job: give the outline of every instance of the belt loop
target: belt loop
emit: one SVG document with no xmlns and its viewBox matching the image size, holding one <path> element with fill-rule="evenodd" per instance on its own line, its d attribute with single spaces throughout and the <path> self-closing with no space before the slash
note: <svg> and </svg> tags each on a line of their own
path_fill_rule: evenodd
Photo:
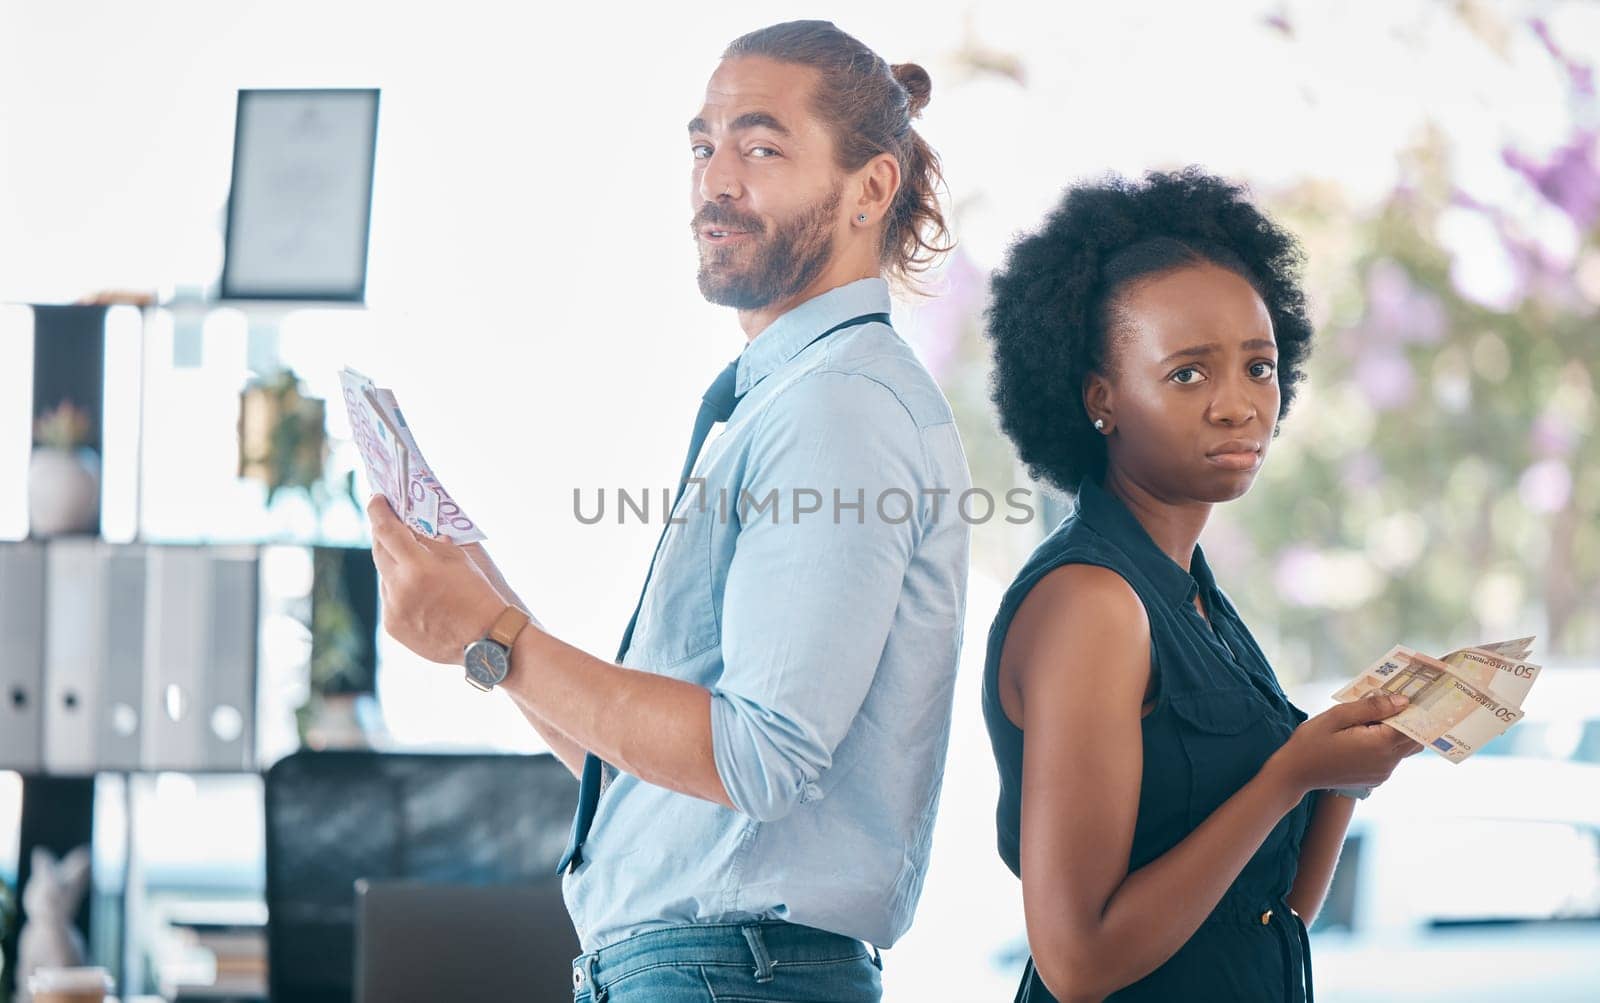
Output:
<svg viewBox="0 0 1600 1003">
<path fill-rule="evenodd" d="M 883 968 L 881 954 L 876 945 L 868 944 L 872 954 L 871 958 L 872 964 L 881 972 Z"/>
<path fill-rule="evenodd" d="M 774 966 L 765 944 L 759 924 L 751 924 L 740 927 L 750 949 L 755 964 L 754 975 L 756 982 L 761 983 L 771 982 L 774 974 Z"/>
<path fill-rule="evenodd" d="M 584 992 L 588 992 L 593 1003 L 605 1003 L 608 994 L 598 983 L 594 975 L 595 954 L 591 953 L 579 957 L 573 964 L 573 990 L 574 1000 L 580 1000 Z"/>
</svg>

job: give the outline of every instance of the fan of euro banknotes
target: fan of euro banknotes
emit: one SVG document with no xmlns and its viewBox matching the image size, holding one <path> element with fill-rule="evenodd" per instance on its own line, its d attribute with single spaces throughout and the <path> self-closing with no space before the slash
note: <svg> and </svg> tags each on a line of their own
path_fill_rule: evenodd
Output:
<svg viewBox="0 0 1600 1003">
<path fill-rule="evenodd" d="M 1455 650 L 1439 659 L 1398 645 L 1346 687 L 1333 695 L 1338 702 L 1354 702 L 1376 691 L 1404 696 L 1410 701 L 1402 711 L 1383 722 L 1456 763 L 1460 763 L 1523 718 L 1522 703 L 1542 669 L 1529 661 L 1533 636 Z"/>
<path fill-rule="evenodd" d="M 376 387 L 368 377 L 348 367 L 341 372 L 342 391 L 354 439 L 360 453 L 371 489 L 384 495 L 397 515 L 411 528 L 430 537 L 443 537 L 459 545 L 486 539 L 429 469 L 390 389 Z"/>
</svg>

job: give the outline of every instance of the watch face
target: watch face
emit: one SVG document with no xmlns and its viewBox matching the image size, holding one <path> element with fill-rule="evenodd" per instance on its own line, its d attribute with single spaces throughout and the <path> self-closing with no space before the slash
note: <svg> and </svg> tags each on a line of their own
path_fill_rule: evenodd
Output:
<svg viewBox="0 0 1600 1003">
<path fill-rule="evenodd" d="M 472 680 L 485 687 L 491 687 L 503 681 L 508 671 L 508 661 L 506 649 L 496 642 L 488 639 L 480 639 L 467 647 L 464 658 L 464 663 L 467 674 Z"/>
</svg>

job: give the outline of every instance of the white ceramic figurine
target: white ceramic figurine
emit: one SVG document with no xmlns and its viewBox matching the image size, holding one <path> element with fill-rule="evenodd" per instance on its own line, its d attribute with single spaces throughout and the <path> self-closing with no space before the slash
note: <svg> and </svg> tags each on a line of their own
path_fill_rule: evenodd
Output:
<svg viewBox="0 0 1600 1003">
<path fill-rule="evenodd" d="M 28 975 L 42 968 L 75 967 L 84 965 L 85 945 L 73 921 L 90 881 L 90 851 L 86 845 L 68 852 L 59 862 L 47 848 L 34 848 L 30 876 L 22 897 L 26 920 L 19 934 L 17 965 L 18 1003 L 30 1003 L 26 987 Z"/>
</svg>

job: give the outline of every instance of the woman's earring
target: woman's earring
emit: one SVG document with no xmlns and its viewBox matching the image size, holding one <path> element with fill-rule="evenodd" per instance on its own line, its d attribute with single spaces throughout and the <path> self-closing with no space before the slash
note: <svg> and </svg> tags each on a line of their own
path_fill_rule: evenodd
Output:
<svg viewBox="0 0 1600 1003">
<path fill-rule="evenodd" d="M 863 223 L 867 222 L 868 218 L 866 214 L 862 213 L 863 214 L 858 214 L 857 218 L 858 222 Z"/>
<path fill-rule="evenodd" d="M 1105 427 L 1105 420 L 1102 418 L 1096 418 L 1093 424 L 1094 429 L 1098 432 L 1103 432 Z"/>
</svg>

